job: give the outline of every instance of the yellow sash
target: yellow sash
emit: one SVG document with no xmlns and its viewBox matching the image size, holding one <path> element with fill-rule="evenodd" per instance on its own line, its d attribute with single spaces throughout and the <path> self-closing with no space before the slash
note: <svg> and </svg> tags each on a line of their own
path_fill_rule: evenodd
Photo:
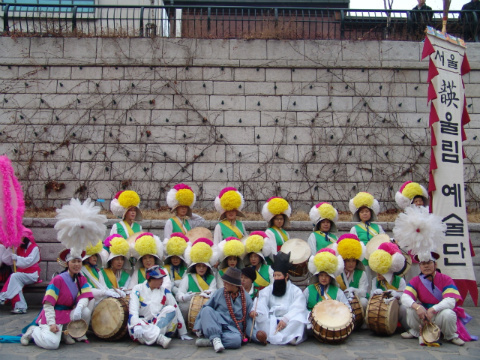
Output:
<svg viewBox="0 0 480 360">
<path fill-rule="evenodd" d="M 128 234 L 128 236 L 130 236 L 134 234 L 134 233 L 131 227 L 127 222 L 123 221 L 124 224 L 127 230 Z"/>
<path fill-rule="evenodd" d="M 236 234 L 238 239 L 242 239 L 243 237 L 243 233 L 235 226 L 234 228 L 231 224 L 230 221 L 226 220 L 222 220 L 221 223 L 223 224 L 232 231 Z"/>
<path fill-rule="evenodd" d="M 186 232 L 184 228 L 183 224 L 178 217 L 175 216 L 171 218 L 177 225 L 181 230 L 183 234 L 186 234 Z"/>
<path fill-rule="evenodd" d="M 105 268 L 104 271 L 107 275 L 108 278 L 113 286 L 113 288 L 117 288 L 119 287 L 117 282 L 115 274 L 111 268 Z"/>
<path fill-rule="evenodd" d="M 399 290 L 396 288 L 387 281 L 385 280 L 379 280 L 377 276 L 377 279 L 379 282 L 385 289 L 390 290 Z"/>
<path fill-rule="evenodd" d="M 204 289 L 204 291 L 209 289 L 209 286 L 206 281 L 204 281 L 202 277 L 200 275 L 196 274 L 196 279 L 198 284 L 203 291 Z"/>
<path fill-rule="evenodd" d="M 269 286 L 270 283 L 263 278 L 257 270 L 256 272 L 256 276 L 255 283 L 259 285 L 262 288 Z"/>
<path fill-rule="evenodd" d="M 272 226 L 273 229 L 280 235 L 284 242 L 288 241 L 289 240 L 286 234 L 282 231 L 281 230 L 281 229 L 276 226 Z"/>
<path fill-rule="evenodd" d="M 375 236 L 379 234 L 378 232 L 374 230 L 371 226 L 369 226 L 368 230 L 368 234 L 369 233 L 373 236 Z M 367 229 L 363 222 L 362 222 L 358 224 L 357 225 L 365 231 L 367 231 Z"/>
<path fill-rule="evenodd" d="M 173 270 L 174 276 L 174 280 L 182 280 L 182 278 L 178 272 L 174 271 Z M 172 273 L 172 269 L 170 264 L 166 264 L 168 265 L 165 265 L 165 270 L 166 268 L 167 272 L 171 274 Z"/>
<path fill-rule="evenodd" d="M 347 287 L 345 283 L 342 275 L 341 274 L 336 277 L 336 280 L 338 284 L 341 289 L 342 290 L 346 290 Z"/>
</svg>

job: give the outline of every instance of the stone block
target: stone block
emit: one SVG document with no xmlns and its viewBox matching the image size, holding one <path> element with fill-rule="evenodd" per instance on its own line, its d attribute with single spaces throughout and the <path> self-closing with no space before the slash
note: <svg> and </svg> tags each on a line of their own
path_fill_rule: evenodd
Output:
<svg viewBox="0 0 480 360">
<path fill-rule="evenodd" d="M 54 81 L 56 85 L 56 90 L 58 93 L 62 93 L 81 94 L 89 93 L 89 81 L 87 80 L 57 80 L 59 81 Z"/>
<path fill-rule="evenodd" d="M 322 112 L 301 112 L 297 113 L 297 126 L 314 126 L 319 128 L 332 126 L 332 112 L 320 111 Z M 328 102 L 325 106 L 328 107 Z M 328 100 L 328 98 L 322 98 L 324 99 Z"/>
<path fill-rule="evenodd" d="M 116 125 L 112 126 L 105 127 L 104 143 L 134 143 L 138 141 L 137 135 L 137 131 L 138 131 L 136 126 L 123 126 L 125 125 L 119 126 Z"/>
<path fill-rule="evenodd" d="M 259 146 L 253 145 L 227 145 L 225 148 L 225 153 L 226 157 L 225 161 L 228 163 L 244 162 L 255 163 L 259 161 Z"/>
<path fill-rule="evenodd" d="M 0 83 L 1 89 L 2 87 L 2 92 L 4 95 L 7 94 L 22 94 L 26 93 L 29 86 L 32 81 L 35 82 L 43 81 L 47 82 L 49 80 L 29 80 L 29 82 L 16 80 L 2 80 Z M 29 91 L 30 93 L 33 91 Z"/>
<path fill-rule="evenodd" d="M 30 56 L 37 59 L 42 62 L 48 62 L 56 58 L 61 60 L 64 56 L 64 38 L 59 37 L 55 38 L 32 37 L 30 40 Z"/>
<path fill-rule="evenodd" d="M 190 126 L 176 126 L 176 143 L 186 143 L 209 144 L 215 142 L 215 133 L 210 126 L 198 126 L 194 127 Z"/>
<path fill-rule="evenodd" d="M 86 66 L 72 66 L 71 71 L 71 79 L 87 79 L 89 80 L 102 79 L 102 67 Z"/>
<path fill-rule="evenodd" d="M 245 104 L 246 98 L 243 96 L 231 96 L 212 95 L 210 98 L 210 110 L 246 110 Z"/>
<path fill-rule="evenodd" d="M 354 109 L 368 109 L 374 112 L 386 112 L 389 110 L 388 103 L 388 99 L 384 97 L 372 97 L 360 98 L 354 97 L 353 100 L 353 105 Z"/>
<path fill-rule="evenodd" d="M 189 65 L 195 56 L 196 52 L 196 45 L 197 47 L 196 39 L 180 38 L 164 38 L 163 41 L 163 59 L 174 59 L 179 61 L 187 66 Z"/>
<path fill-rule="evenodd" d="M 245 86 L 245 82 L 232 82 L 217 81 L 213 82 L 213 94 L 222 96 L 223 95 L 244 95 L 246 90 Z M 254 84 L 257 85 L 257 83 Z"/>
<path fill-rule="evenodd" d="M 130 38 L 129 58 L 130 58 L 132 62 L 147 64 L 152 63 L 158 61 L 158 59 L 163 57 L 163 39 L 159 38 Z"/>
<path fill-rule="evenodd" d="M 267 179 L 267 175 L 265 171 L 262 171 L 262 165 L 254 163 L 252 164 L 238 163 L 234 163 L 232 167 L 233 181 L 243 183 L 241 184 L 248 183 L 248 187 L 256 187 L 258 191 Z M 246 200 L 248 201 L 248 192 Z M 245 208 L 248 209 L 248 203 Z M 243 193 L 245 197 L 245 190 Z M 260 169 L 260 172 L 257 171 Z M 253 210 L 256 211 L 257 209 Z"/>
<path fill-rule="evenodd" d="M 413 97 L 422 97 L 426 99 L 427 94 L 428 90 L 428 84 L 424 83 L 418 84 L 407 83 L 406 86 L 406 94 Z"/>
<path fill-rule="evenodd" d="M 18 78 L 27 80 L 25 79 L 31 80 L 29 79 L 45 80 L 49 79 L 49 68 L 46 66 L 21 66 L 23 67 L 19 67 L 18 74 Z"/>
<path fill-rule="evenodd" d="M 205 80 L 220 81 L 233 81 L 234 79 L 234 72 L 233 68 L 225 67 L 204 67 L 203 70 L 203 76 Z"/>
<path fill-rule="evenodd" d="M 97 62 L 104 62 L 127 63 L 130 56 L 130 42 L 128 39 L 108 38 L 97 38 Z"/>
<path fill-rule="evenodd" d="M 33 148 L 33 159 L 37 161 L 68 161 L 72 159 L 72 150 L 65 147 L 59 147 L 58 144 L 38 143 L 34 143 L 36 144 L 31 144 Z"/>
<path fill-rule="evenodd" d="M 97 40 L 100 41 L 100 39 L 94 38 L 68 38 L 64 43 L 64 58 L 70 60 L 83 61 L 87 60 L 93 63 L 97 57 Z"/>
<path fill-rule="evenodd" d="M 151 125 L 157 126 L 160 125 L 185 125 L 187 122 L 187 110 L 151 110 Z M 146 119 L 146 113 L 145 116 L 141 116 L 140 118 L 132 116 L 135 122 L 142 123 L 142 119 Z M 150 123 L 150 121 L 143 123 L 143 125 Z M 142 113 L 139 114 L 142 115 Z"/>
<path fill-rule="evenodd" d="M 197 95 L 195 94 L 205 95 L 209 95 L 214 93 L 214 89 L 213 82 L 209 81 L 183 81 L 185 82 L 181 82 L 181 93 L 186 94 L 190 94 Z"/>
<path fill-rule="evenodd" d="M 193 179 L 197 182 L 211 181 L 213 179 L 217 181 L 228 181 L 234 179 L 238 181 L 233 175 L 233 170 L 234 164 L 230 163 L 193 163 Z M 217 196 L 218 194 L 219 188 L 217 188 Z"/>
<path fill-rule="evenodd" d="M 331 100 L 331 108 L 333 112 L 339 111 L 344 112 L 353 110 L 353 106 L 352 99 L 351 97 L 332 97 Z M 320 111 L 320 106 L 319 109 Z"/>
<path fill-rule="evenodd" d="M 217 141 L 223 141 L 227 144 L 253 144 L 255 132 L 257 128 L 249 127 L 225 127 L 223 128 L 217 129 Z"/>
<path fill-rule="evenodd" d="M 89 81 L 89 93 L 93 95 L 94 94 L 115 94 L 119 93 L 120 89 L 120 81 L 118 80 L 93 80 Z"/>
<path fill-rule="evenodd" d="M 146 144 L 131 144 L 121 143 L 119 144 L 107 144 L 103 150 L 105 154 L 105 158 L 109 161 L 116 162 L 120 161 L 121 162 L 148 162 L 146 158 Z"/>
<path fill-rule="evenodd" d="M 79 175 L 88 176 L 88 172 L 80 171 L 80 162 L 45 162 L 43 163 L 37 163 L 33 166 L 38 166 L 37 173 L 37 180 L 46 181 L 53 180 L 61 182 L 67 180 L 74 180 L 79 179 Z"/>
<path fill-rule="evenodd" d="M 234 77 L 235 81 L 252 81 L 256 82 L 263 81 L 261 82 L 266 81 L 266 69 L 258 67 L 256 68 L 235 68 L 234 71 Z"/>
<path fill-rule="evenodd" d="M 182 109 L 193 110 L 191 109 L 200 110 L 209 110 L 209 95 L 194 95 L 183 94 L 179 95 L 174 95 L 174 109 Z"/>
<path fill-rule="evenodd" d="M 19 124 L 23 123 L 27 123 L 31 120 L 25 119 L 25 115 L 22 115 L 22 111 L 21 113 L 20 111 L 17 118 L 17 113 L 16 109 L 12 109 L 10 110 L 4 110 L 0 111 L 0 124 L 3 125 L 7 125 L 15 123 Z M 20 118 L 20 115 L 24 117 L 24 118 L 23 122 Z M 50 116 L 51 118 L 51 113 Z"/>
<path fill-rule="evenodd" d="M 119 92 L 122 94 L 151 94 L 151 82 L 148 80 L 120 80 L 119 83 Z"/>
<path fill-rule="evenodd" d="M 41 105 L 40 100 L 40 96 L 37 94 L 15 94 L 11 95 L 3 95 L 3 109 L 38 109 Z M 8 101 L 9 102 L 5 102 L 5 100 Z"/>
<path fill-rule="evenodd" d="M 268 84 L 270 90 L 271 88 L 272 94 L 270 95 L 297 95 L 301 93 L 301 90 L 302 84 L 297 82 L 277 82 L 273 83 L 266 83 L 264 84 Z"/>
<path fill-rule="evenodd" d="M 153 67 L 154 73 L 154 80 L 161 80 L 165 81 L 170 80 L 175 80 L 177 75 L 177 72 L 175 67 L 163 67 L 157 66 L 159 67 Z"/>
<path fill-rule="evenodd" d="M 292 81 L 292 69 L 279 69 L 275 68 L 269 69 L 267 67 L 266 72 L 266 81 L 275 82 L 288 82 Z"/>
<path fill-rule="evenodd" d="M 275 83 L 271 82 L 258 83 L 254 82 L 246 82 L 245 85 L 245 94 L 248 95 L 278 95 L 278 88 Z"/>
<path fill-rule="evenodd" d="M 267 48 L 267 59 L 272 60 L 304 60 L 304 52 L 305 54 L 304 45 L 303 41 L 276 40 L 267 40 L 266 44 Z"/>
<path fill-rule="evenodd" d="M 205 111 L 189 110 L 187 113 L 187 120 L 189 125 L 193 125 L 197 124 L 213 126 L 220 126 L 224 125 L 224 111 Z"/>
<path fill-rule="evenodd" d="M 101 162 L 105 160 L 106 152 L 108 145 L 101 143 L 81 143 L 73 145 L 73 150 L 71 156 L 72 156 L 72 160 L 77 161 L 92 161 Z"/>
<path fill-rule="evenodd" d="M 142 180 L 146 181 L 152 179 L 152 163 L 146 162 L 132 162 L 125 158 L 126 161 L 112 162 L 111 167 L 111 180 L 116 180 L 120 181 L 125 180 L 141 181 Z"/>
<path fill-rule="evenodd" d="M 395 82 L 400 83 L 419 83 L 420 81 L 420 71 L 418 70 L 400 70 L 396 72 L 395 73 Z"/>
<path fill-rule="evenodd" d="M 398 42 L 383 41 L 379 42 L 380 48 L 380 60 L 385 61 L 385 60 L 408 61 L 420 61 L 421 49 L 420 45 L 424 45 L 417 42 L 398 41 Z"/>
<path fill-rule="evenodd" d="M 12 66 L 8 65 L 10 66 L 0 66 L 0 79 L 14 79 L 18 78 L 19 74 L 19 67 L 17 66 Z"/>
<path fill-rule="evenodd" d="M 213 144 L 204 143 L 202 144 L 189 144 L 186 148 L 186 163 L 225 163 L 226 159 L 226 146 Z"/>
<path fill-rule="evenodd" d="M 185 67 L 177 67 L 177 80 L 193 80 L 202 81 L 203 79 L 203 68 L 201 67 L 191 67 L 187 66 Z"/>
<path fill-rule="evenodd" d="M 274 128 L 274 129 L 263 127 L 256 127 L 254 135 L 255 144 L 264 144 L 271 145 L 286 144 L 286 133 L 285 128 Z M 246 143 L 252 143 L 251 142 Z"/>
<path fill-rule="evenodd" d="M 427 103 L 427 99 L 425 98 L 415 98 L 416 107 L 416 111 L 419 113 L 429 113 L 430 109 L 430 104 Z"/>
<path fill-rule="evenodd" d="M 393 82 L 395 78 L 395 74 L 394 70 L 380 69 L 369 69 L 368 72 L 369 76 L 369 80 L 372 84 L 372 82 L 378 83 L 381 85 Z"/>
<path fill-rule="evenodd" d="M 298 151 L 296 145 L 282 145 L 284 144 L 276 146 L 264 145 L 259 145 L 258 150 L 259 163 L 267 164 L 268 163 L 288 163 L 292 164 L 298 162 Z"/>
<path fill-rule="evenodd" d="M 308 60 L 313 63 L 318 65 L 318 67 L 323 67 L 323 63 L 324 64 L 331 61 L 338 62 L 341 58 L 342 50 L 340 41 L 311 40 L 304 40 L 305 54 L 305 60 Z"/>
<path fill-rule="evenodd" d="M 225 41 L 222 39 L 196 39 L 196 44 L 194 57 L 197 59 L 229 59 L 229 41 Z"/>
<path fill-rule="evenodd" d="M 256 59 L 267 59 L 267 40 L 251 40 L 233 39 L 229 41 L 230 51 L 230 59 L 249 59 L 247 60 Z"/>
<path fill-rule="evenodd" d="M 102 68 L 103 71 L 102 75 L 102 79 L 107 80 L 119 80 L 124 79 L 125 73 L 125 67 L 119 66 L 106 66 Z"/>
<path fill-rule="evenodd" d="M 355 95 L 355 91 L 354 87 L 348 84 L 344 83 L 331 83 L 329 86 L 329 95 L 332 96 L 341 96 L 339 97 L 351 96 Z"/>
<path fill-rule="evenodd" d="M 162 144 L 153 144 L 151 143 L 147 144 L 146 153 L 146 160 L 154 163 L 173 162 L 183 163 L 186 162 L 186 151 L 187 145 L 177 144 L 167 142 Z M 188 146 L 193 146 L 189 144 Z"/>
<path fill-rule="evenodd" d="M 30 37 L 22 37 L 24 38 L 19 37 L 15 38 L 11 37 L 0 37 L 0 47 L 2 50 L 3 55 L 2 56 L 3 60 L 2 62 L 8 59 L 16 58 L 20 59 L 29 57 L 30 47 Z M 8 61 L 11 62 L 11 60 Z"/>
<path fill-rule="evenodd" d="M 144 109 L 148 110 L 161 109 L 169 110 L 173 108 L 173 104 L 174 96 L 172 95 L 167 95 L 159 94 L 153 95 L 139 95 L 136 101 L 133 105 L 138 109 Z"/>
<path fill-rule="evenodd" d="M 261 126 L 260 117 L 261 112 L 257 111 L 244 111 L 240 112 L 234 111 L 224 111 L 224 122 L 225 126 Z"/>
<path fill-rule="evenodd" d="M 301 94 L 304 95 L 324 96 L 328 95 L 329 88 L 328 84 L 312 82 L 313 83 L 302 83 L 300 84 L 301 88 Z"/>
<path fill-rule="evenodd" d="M 175 133 L 175 126 L 169 126 L 164 125 L 160 126 L 141 126 L 133 127 L 137 133 L 136 137 L 138 142 L 150 144 L 174 144 L 176 140 Z M 150 136 L 147 136 L 147 131 L 150 131 Z"/>
<path fill-rule="evenodd" d="M 151 94 L 171 94 L 180 93 L 181 91 L 179 84 L 175 84 L 171 81 L 161 81 L 156 80 L 158 81 L 151 81 Z"/>
<path fill-rule="evenodd" d="M 282 110 L 281 103 L 281 96 L 245 96 L 246 104 L 245 110 L 272 111 L 278 111 Z"/>
<path fill-rule="evenodd" d="M 318 143 L 324 134 L 323 129 L 319 129 L 312 126 L 310 127 L 303 127 L 298 126 L 294 127 L 286 127 L 286 140 L 288 144 L 293 144 L 297 145 L 302 144 L 308 144 L 313 145 Z"/>
<path fill-rule="evenodd" d="M 261 126 L 266 127 L 279 126 L 277 127 L 291 126 L 295 126 L 297 123 L 296 117 L 298 113 L 292 112 L 275 112 L 263 111 L 259 113 L 261 117 Z"/>
</svg>

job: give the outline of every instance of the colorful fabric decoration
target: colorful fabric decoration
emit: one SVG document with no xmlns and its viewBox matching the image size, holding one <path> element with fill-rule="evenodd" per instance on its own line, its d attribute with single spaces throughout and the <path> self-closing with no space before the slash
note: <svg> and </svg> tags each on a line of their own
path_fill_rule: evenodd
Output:
<svg viewBox="0 0 480 360">
<path fill-rule="evenodd" d="M 313 206 L 309 212 L 309 216 L 314 225 L 315 229 L 317 229 L 318 225 L 321 221 L 326 219 L 330 220 L 331 224 L 330 232 L 334 233 L 337 231 L 336 224 L 335 224 L 338 220 L 338 212 L 330 203 L 326 202 L 320 202 Z"/>
<path fill-rule="evenodd" d="M 395 195 L 395 200 L 397 204 L 402 210 L 406 208 L 412 204 L 413 200 L 416 196 L 421 196 L 424 200 L 424 205 L 427 206 L 428 193 L 426 189 L 421 185 L 415 182 L 407 181 L 402 185 Z"/>
<path fill-rule="evenodd" d="M 376 221 L 380 208 L 378 201 L 370 193 L 364 192 L 359 192 L 355 197 L 350 200 L 349 204 L 349 208 L 353 216 L 353 221 L 360 222 L 360 219 L 358 215 L 359 208 L 365 207 L 371 210 L 372 214 L 370 221 Z"/>
<path fill-rule="evenodd" d="M 311 256 L 308 263 L 308 269 L 313 275 L 317 275 L 322 272 L 325 272 L 334 279 L 343 272 L 344 268 L 344 262 L 341 256 L 337 255 L 333 249 L 325 248 L 317 252 L 316 254 Z"/>
</svg>

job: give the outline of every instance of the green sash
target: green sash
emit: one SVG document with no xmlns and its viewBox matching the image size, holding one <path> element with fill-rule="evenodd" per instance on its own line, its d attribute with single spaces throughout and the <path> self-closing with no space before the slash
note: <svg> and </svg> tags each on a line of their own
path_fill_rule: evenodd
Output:
<svg viewBox="0 0 480 360">
<path fill-rule="evenodd" d="M 117 227 L 117 233 L 120 235 L 125 239 L 126 239 L 129 237 L 125 230 L 123 226 L 120 221 L 120 223 L 117 223 L 116 229 Z M 134 233 L 137 233 L 141 231 L 141 226 L 137 223 L 135 221 L 131 227 Z"/>
<path fill-rule="evenodd" d="M 237 220 L 235 225 L 238 230 L 242 234 L 237 233 L 230 228 L 225 224 L 222 222 L 219 223 L 222 233 L 222 239 L 225 239 L 229 237 L 235 237 L 241 239 L 245 234 L 245 230 L 243 225 L 241 221 Z"/>
<path fill-rule="evenodd" d="M 365 246 L 366 246 L 368 242 L 372 237 L 377 235 L 380 233 L 380 229 L 378 225 L 373 223 L 369 223 L 368 233 L 365 225 L 363 222 L 356 225 L 355 226 L 356 232 L 359 239 L 359 240 L 363 242 Z M 361 262 L 366 266 L 368 266 L 368 260 L 365 259 Z"/>
<path fill-rule="evenodd" d="M 202 289 L 198 286 L 193 277 L 193 275 L 198 275 L 196 274 L 188 274 L 189 285 L 188 286 L 188 291 L 191 291 L 195 293 L 199 293 L 203 291 L 209 289 Z M 206 278 L 206 282 L 209 286 L 214 278 L 214 277 L 212 274 L 208 274 Z"/>
<path fill-rule="evenodd" d="M 335 243 L 338 239 L 336 236 L 331 233 L 328 234 L 328 242 L 325 237 L 325 233 L 321 231 L 315 231 L 314 234 L 315 234 L 316 242 L 316 253 L 320 250 L 325 248 L 333 243 Z"/>
<path fill-rule="evenodd" d="M 275 237 L 277 248 L 277 252 L 280 251 L 281 246 L 287 241 L 288 241 L 288 235 L 286 231 L 283 229 L 275 226 L 268 229 L 269 230 L 275 235 Z"/>
<path fill-rule="evenodd" d="M 173 266 L 171 266 L 171 264 L 164 265 L 166 266 L 164 267 L 166 270 L 170 275 L 172 281 L 179 280 L 181 280 L 183 277 L 187 268 L 183 263 L 179 266 L 179 271 L 177 272 L 173 272 Z"/>
<path fill-rule="evenodd" d="M 99 275 L 96 269 L 87 264 L 85 265 L 84 265 L 88 272 L 98 281 L 99 279 Z M 86 278 L 88 282 L 92 288 L 96 288 L 96 287 L 91 280 L 90 277 L 86 277 Z"/>
<path fill-rule="evenodd" d="M 138 284 L 139 284 L 143 283 L 146 279 L 146 269 L 144 268 L 139 268 L 138 271 Z"/>
<path fill-rule="evenodd" d="M 312 284 L 308 286 L 309 291 L 309 295 L 307 305 L 308 310 L 311 311 L 315 305 L 323 300 L 325 300 L 325 297 L 320 295 L 319 288 L 319 284 Z M 336 297 L 338 292 L 338 288 L 331 284 L 328 287 L 327 293 L 330 298 L 336 301 Z"/>
<path fill-rule="evenodd" d="M 183 234 L 187 233 L 186 232 L 183 227 L 184 226 L 187 231 L 191 230 L 191 227 L 188 220 L 187 219 L 183 222 L 183 226 L 181 226 L 182 224 L 181 220 L 177 217 L 174 217 L 169 219 L 172 223 L 172 232 L 174 233 L 178 232 Z"/>
<path fill-rule="evenodd" d="M 270 268 L 267 264 L 262 264 L 258 271 L 256 271 L 256 278 L 254 282 L 254 287 L 260 290 L 262 289 L 270 284 L 269 269 Z"/>
<path fill-rule="evenodd" d="M 355 269 L 354 272 L 352 281 L 348 287 L 352 287 L 358 289 L 359 287 L 359 282 L 364 271 L 359 269 Z M 336 278 L 338 279 L 336 279 L 340 286 L 341 290 L 346 290 L 347 286 L 346 283 L 345 273 L 343 273 Z"/>
<path fill-rule="evenodd" d="M 111 269 L 110 268 L 106 268 L 101 270 L 102 273 L 106 284 L 109 289 L 118 288 L 120 288 L 124 286 L 127 281 L 129 277 L 129 275 L 126 271 L 122 270 L 122 274 L 119 282 L 117 284 L 117 281 L 115 275 Z"/>
</svg>

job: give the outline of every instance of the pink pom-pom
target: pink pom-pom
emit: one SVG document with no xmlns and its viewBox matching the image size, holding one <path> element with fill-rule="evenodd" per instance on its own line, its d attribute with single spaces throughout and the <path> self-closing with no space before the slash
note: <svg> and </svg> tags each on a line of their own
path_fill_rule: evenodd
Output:
<svg viewBox="0 0 480 360">
<path fill-rule="evenodd" d="M 318 208 L 322 205 L 325 204 L 330 204 L 327 202 L 321 202 L 315 205 L 317 209 Z"/>
<path fill-rule="evenodd" d="M 336 253 L 333 249 L 327 248 L 325 248 L 320 250 L 315 254 L 318 254 L 324 252 L 328 252 L 334 255 L 336 255 Z"/>
<path fill-rule="evenodd" d="M 170 237 L 170 238 L 177 237 L 183 238 L 187 243 L 189 242 L 189 238 L 185 235 L 182 233 L 181 233 L 175 232 L 177 233 L 172 233 Z"/>
<path fill-rule="evenodd" d="M 223 189 L 222 189 L 219 195 L 219 198 L 223 198 L 222 197 L 226 192 L 231 191 L 239 191 L 236 188 L 232 187 L 227 187 Z"/>
<path fill-rule="evenodd" d="M 207 238 L 199 238 L 193 242 L 192 246 L 198 243 L 202 243 L 201 242 L 205 243 L 211 247 L 213 246 L 213 244 L 212 240 L 211 240 Z"/>
<path fill-rule="evenodd" d="M 266 201 L 268 203 L 269 202 L 273 199 L 277 198 L 281 198 L 282 197 L 274 196 L 270 198 Z"/>
<path fill-rule="evenodd" d="M 104 243 L 104 246 L 109 247 L 112 245 L 110 244 L 113 239 L 118 238 L 122 238 L 122 239 L 124 238 L 120 235 L 118 234 L 114 234 L 112 235 L 111 235 L 105 239 L 103 243 Z"/>
<path fill-rule="evenodd" d="M 182 184 L 178 184 L 173 187 L 174 189 L 178 191 L 183 189 L 187 189 L 193 191 L 188 185 L 181 183 Z"/>
<path fill-rule="evenodd" d="M 399 192 L 402 193 L 404 188 L 410 183 L 412 183 L 412 181 L 408 181 L 404 183 L 403 183 L 401 187 L 400 188 Z"/>
<path fill-rule="evenodd" d="M 116 199 L 120 198 L 118 197 L 125 191 L 121 190 L 123 191 L 118 191 L 114 197 Z"/>
<path fill-rule="evenodd" d="M 352 239 L 356 239 L 354 240 L 360 241 L 357 235 L 349 233 L 345 234 L 339 237 L 337 241 L 337 244 L 341 242 L 340 241 L 347 238 Z"/>
<path fill-rule="evenodd" d="M 400 252 L 400 251 L 397 245 L 393 243 L 389 242 L 387 242 L 381 244 L 378 249 L 381 250 L 383 250 L 392 255 L 396 253 Z"/>
<path fill-rule="evenodd" d="M 261 231 L 253 231 L 255 232 L 251 232 L 250 235 L 250 236 L 254 235 L 258 235 L 264 238 L 268 237 L 268 236 L 265 232 Z"/>
<path fill-rule="evenodd" d="M 153 234 L 148 232 L 143 232 L 145 233 L 142 233 L 136 237 L 135 241 L 136 241 L 140 238 L 144 236 L 149 236 L 153 237 L 154 236 Z"/>
</svg>

